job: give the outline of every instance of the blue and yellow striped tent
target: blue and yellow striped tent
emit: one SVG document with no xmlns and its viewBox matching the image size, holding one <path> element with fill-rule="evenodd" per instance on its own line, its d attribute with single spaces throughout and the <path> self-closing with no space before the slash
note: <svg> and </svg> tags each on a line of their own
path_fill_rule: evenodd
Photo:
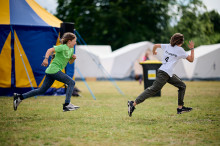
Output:
<svg viewBox="0 0 220 146">
<path fill-rule="evenodd" d="M 61 21 L 51 14 L 44 9 L 33 0 L 1 0 L 0 5 L 0 71 L 0 96 L 11 96 L 14 92 L 21 93 L 31 90 L 31 89 L 40 87 L 44 79 L 45 73 L 46 68 L 41 66 L 42 61 L 45 54 L 48 48 L 50 48 L 59 43 L 59 37 L 60 25 Z M 73 66 L 69 65 L 66 70 L 68 75 L 73 76 Z M 55 82 L 51 88 L 59 88 L 63 84 Z"/>
</svg>

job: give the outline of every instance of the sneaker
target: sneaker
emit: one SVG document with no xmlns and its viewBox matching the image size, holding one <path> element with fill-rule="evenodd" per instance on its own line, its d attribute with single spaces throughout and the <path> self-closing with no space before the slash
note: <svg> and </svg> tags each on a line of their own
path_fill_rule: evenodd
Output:
<svg viewBox="0 0 220 146">
<path fill-rule="evenodd" d="M 13 104 L 14 110 L 16 111 L 18 106 L 22 101 L 20 98 L 21 95 L 16 93 L 14 93 L 14 97 Z"/>
<path fill-rule="evenodd" d="M 181 114 L 185 112 L 189 112 L 193 109 L 191 107 L 187 107 L 183 106 L 182 109 L 177 108 L 177 114 Z"/>
<path fill-rule="evenodd" d="M 133 105 L 134 101 L 128 101 L 128 114 L 131 118 L 133 112 L 135 109 L 135 107 Z"/>
<path fill-rule="evenodd" d="M 63 112 L 76 110 L 80 108 L 79 106 L 76 106 L 70 103 L 67 105 L 63 104 Z"/>
</svg>

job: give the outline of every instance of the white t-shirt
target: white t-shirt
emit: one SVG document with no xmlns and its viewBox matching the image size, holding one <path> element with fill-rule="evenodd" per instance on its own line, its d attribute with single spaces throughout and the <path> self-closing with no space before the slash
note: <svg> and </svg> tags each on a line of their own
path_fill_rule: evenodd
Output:
<svg viewBox="0 0 220 146">
<path fill-rule="evenodd" d="M 173 47 L 172 48 L 171 44 L 161 44 L 161 48 L 164 52 L 164 54 L 161 67 L 159 69 L 165 72 L 166 72 L 171 78 L 173 74 L 173 70 L 176 64 L 179 59 L 185 59 L 189 56 L 188 55 L 183 48 L 176 45 Z"/>
</svg>

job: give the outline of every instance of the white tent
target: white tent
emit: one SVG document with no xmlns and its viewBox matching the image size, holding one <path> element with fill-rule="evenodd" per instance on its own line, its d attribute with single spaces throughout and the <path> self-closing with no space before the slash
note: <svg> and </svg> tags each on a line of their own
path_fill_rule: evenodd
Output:
<svg viewBox="0 0 220 146">
<path fill-rule="evenodd" d="M 109 74 L 113 78 L 123 79 L 131 76 L 134 70 L 136 65 L 138 66 L 139 73 L 142 73 L 142 67 L 138 64 L 141 59 L 144 55 L 145 52 L 150 50 L 149 58 L 152 60 L 162 60 L 163 52 L 161 49 L 157 49 L 158 55 L 154 56 L 153 57 L 152 52 L 153 44 L 149 42 L 145 41 L 146 42 L 141 42 L 128 45 L 117 50 L 112 52 L 110 46 L 103 46 L 105 45 L 98 46 L 92 45 L 94 46 L 77 46 L 76 51 L 77 58 L 76 62 L 76 66 L 80 71 L 84 77 L 105 78 L 109 77 Z M 195 48 L 195 59 L 193 63 L 191 63 L 184 59 L 181 59 L 176 65 L 174 71 L 180 78 L 192 80 L 193 79 L 213 79 L 220 78 L 220 43 L 215 45 L 210 45 L 202 46 Z M 80 76 L 76 70 L 75 76 L 79 78 Z M 190 54 L 190 51 L 187 52 Z"/>
<path fill-rule="evenodd" d="M 82 46 L 78 45 L 76 48 L 76 54 L 77 58 L 75 62 L 76 71 L 75 72 L 75 77 L 77 78 L 81 78 L 81 75 L 86 78 L 102 78 L 106 76 L 100 68 L 101 63 L 100 60 L 99 56 L 95 55 L 98 54 L 91 51 L 92 50 L 90 46 Z M 104 46 L 101 47 L 105 50 L 106 47 Z M 100 46 L 96 47 L 100 49 Z M 92 46 L 93 48 L 96 46 Z"/>
<path fill-rule="evenodd" d="M 102 57 L 101 58 L 102 65 L 104 66 L 106 70 L 110 73 L 111 77 L 120 79 L 130 77 L 131 73 L 132 73 L 135 62 L 139 57 L 149 49 L 152 49 L 153 45 L 152 43 L 145 41 L 144 42 L 134 43 L 135 44 L 130 44 L 117 50 L 106 56 Z"/>
<path fill-rule="evenodd" d="M 77 54 L 76 66 L 80 71 L 84 77 L 106 78 L 110 76 L 113 78 L 120 78 L 120 79 L 129 77 L 134 69 L 135 60 L 136 62 L 140 56 L 148 50 L 152 50 L 153 44 L 149 42 L 145 41 L 146 42 L 142 42 L 131 44 L 130 44 L 117 50 L 113 52 L 111 51 L 111 47 L 106 45 L 97 46 L 93 45 L 78 45 L 76 48 L 76 56 Z M 76 70 L 75 75 L 75 77 L 79 79 L 80 75 Z"/>
<path fill-rule="evenodd" d="M 214 45 L 206 45 L 195 48 L 194 54 L 195 58 L 193 63 L 191 63 L 184 59 L 180 60 L 176 65 L 175 70 L 174 68 L 174 73 L 177 74 L 180 78 L 192 80 L 195 79 L 219 79 L 220 77 L 220 56 L 219 58 L 220 52 L 220 44 L 216 44 Z M 188 51 L 188 54 L 190 54 L 190 51 Z"/>
</svg>

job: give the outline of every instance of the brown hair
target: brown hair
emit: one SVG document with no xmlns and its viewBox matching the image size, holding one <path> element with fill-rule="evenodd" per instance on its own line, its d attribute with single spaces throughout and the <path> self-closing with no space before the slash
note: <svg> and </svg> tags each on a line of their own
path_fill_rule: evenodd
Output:
<svg viewBox="0 0 220 146">
<path fill-rule="evenodd" d="M 64 33 L 62 37 L 61 42 L 63 44 L 67 44 L 68 41 L 71 40 L 75 39 L 76 37 L 73 33 L 69 32 L 65 33 Z"/>
<path fill-rule="evenodd" d="M 171 37 L 170 42 L 170 43 L 173 48 L 176 44 L 177 45 L 183 44 L 184 40 L 184 35 L 180 33 L 176 33 Z"/>
</svg>

